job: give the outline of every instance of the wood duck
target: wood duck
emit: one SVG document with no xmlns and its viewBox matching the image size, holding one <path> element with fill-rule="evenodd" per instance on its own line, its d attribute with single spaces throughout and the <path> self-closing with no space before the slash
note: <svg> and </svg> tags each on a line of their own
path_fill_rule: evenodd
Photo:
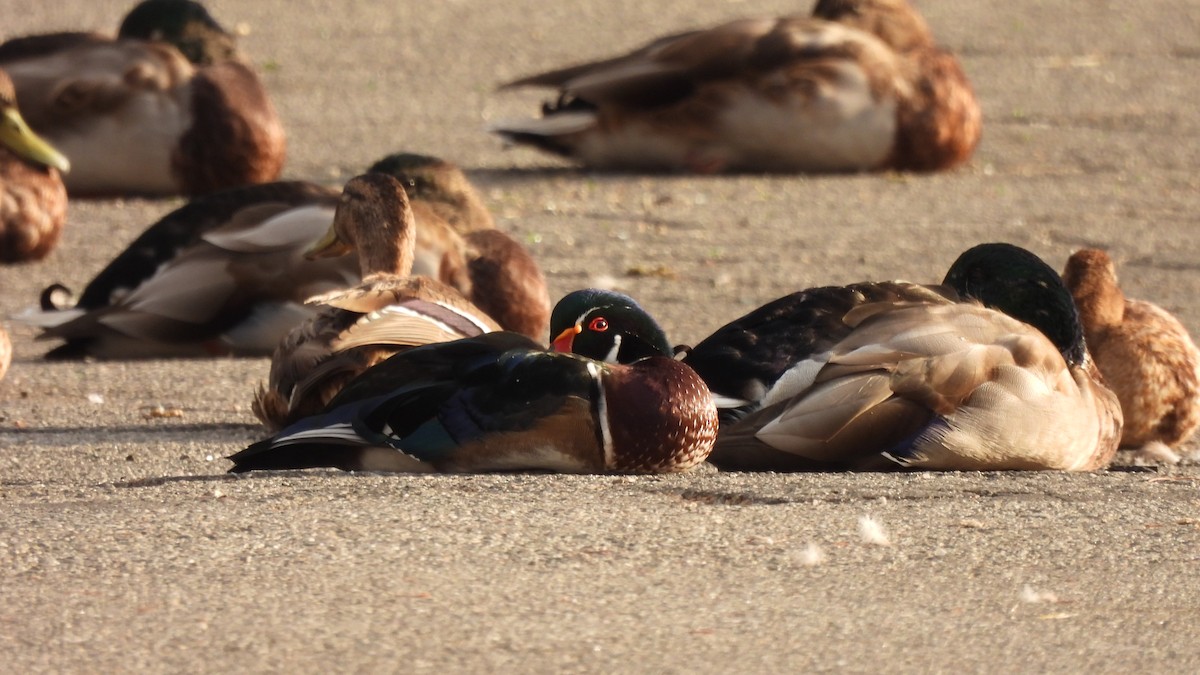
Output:
<svg viewBox="0 0 1200 675">
<path fill-rule="evenodd" d="M 826 172 L 880 170 L 932 171 L 951 168 L 968 161 L 981 136 L 981 110 L 956 57 L 937 46 L 925 21 L 906 0 L 818 0 L 811 15 L 737 20 L 712 28 L 665 36 L 627 54 L 535 75 L 502 85 L 504 89 L 531 86 L 557 89 L 558 101 L 544 105 L 542 118 L 498 123 L 492 130 L 506 139 L 566 157 L 595 169 L 684 171 L 702 173 L 729 171 Z"/>
<path fill-rule="evenodd" d="M 283 127 L 261 81 L 237 50 L 233 39 L 200 4 L 189 0 L 144 0 L 127 15 L 114 39 L 97 33 L 55 33 L 17 38 L 0 45 L 0 65 L 10 73 L 30 126 L 69 157 L 73 169 L 64 179 L 71 195 L 170 194 L 200 195 L 235 186 L 275 180 L 281 172 L 287 148 Z"/>
<path fill-rule="evenodd" d="M 69 160 L 29 128 L 19 111 L 12 83 L 7 74 L 0 68 L 0 263 L 15 263 L 43 259 L 58 242 L 66 221 L 67 197 L 61 175 L 69 170 Z"/>
<path fill-rule="evenodd" d="M 140 358 L 217 355 L 270 355 L 289 331 L 314 313 L 303 301 L 313 296 L 353 286 L 362 280 L 357 253 L 334 259 L 306 260 L 303 253 L 330 229 L 340 192 L 304 182 L 285 182 L 241 187 L 194 199 L 151 226 L 91 281 L 74 305 L 62 298 L 71 292 L 58 284 L 44 291 L 40 310 L 27 311 L 20 320 L 45 328 L 43 337 L 65 339 L 67 343 L 47 353 L 48 358 Z M 446 282 L 487 312 L 503 327 L 541 338 L 545 335 L 550 308 L 544 278 L 527 250 L 504 233 L 484 228 L 460 234 L 423 201 L 413 199 L 411 207 L 419 223 L 413 272 Z M 454 173 L 440 167 L 428 182 L 427 195 Z M 458 219 L 477 226 L 469 214 Z"/>
<path fill-rule="evenodd" d="M 735 411 L 723 417 L 721 434 L 709 459 L 720 468 L 738 470 L 876 470 L 900 468 L 951 470 L 1045 469 L 1090 470 L 1106 466 L 1118 446 L 1122 417 L 1115 395 L 1106 388 L 1085 347 L 1082 328 L 1073 301 L 1056 273 L 1032 253 L 1008 244 L 983 244 L 964 253 L 951 268 L 942 287 L 891 282 L 811 289 L 772 302 L 722 328 L 687 353 L 682 362 L 696 369 L 722 403 Z M 553 344 L 602 359 L 613 349 L 584 325 L 577 339 Z M 581 326 L 552 322 L 552 334 L 563 337 Z M 625 330 L 609 321 L 608 335 Z M 598 314 L 579 314 L 594 321 Z"/>
<path fill-rule="evenodd" d="M 408 347 L 435 342 L 444 342 L 500 330 L 500 326 L 451 287 L 426 277 L 410 276 L 414 259 L 417 225 L 404 188 L 396 178 L 382 173 L 369 173 L 347 182 L 327 235 L 305 254 L 310 258 L 337 256 L 356 249 L 362 283 L 352 288 L 335 291 L 307 301 L 318 308 L 315 316 L 293 329 L 274 351 L 268 384 L 260 388 L 253 403 L 253 411 L 265 425 L 277 430 L 321 410 L 348 381 L 373 365 Z"/>
<path fill-rule="evenodd" d="M 702 381 L 691 370 L 669 357 L 653 356 L 628 365 L 608 364 L 574 355 L 548 352 L 527 337 L 507 332 L 494 332 L 471 338 L 413 348 L 393 356 L 349 383 L 321 415 L 305 418 L 285 430 L 232 456 L 233 473 L 261 469 L 339 468 L 343 470 L 417 472 L 549 471 L 575 473 L 655 473 L 683 471 L 704 461 L 715 438 L 718 425 L 715 406 Z"/>
<path fill-rule="evenodd" d="M 1200 424 L 1200 353 L 1184 326 L 1169 312 L 1150 302 L 1126 298 L 1119 285 L 1114 264 L 1106 252 L 1085 248 L 1073 254 L 1067 262 L 1063 277 L 1079 308 L 1088 347 L 1107 384 L 1119 399 L 1125 420 L 1120 444 L 1125 447 L 1140 448 L 1155 442 L 1174 448 L 1192 436 Z"/>
</svg>

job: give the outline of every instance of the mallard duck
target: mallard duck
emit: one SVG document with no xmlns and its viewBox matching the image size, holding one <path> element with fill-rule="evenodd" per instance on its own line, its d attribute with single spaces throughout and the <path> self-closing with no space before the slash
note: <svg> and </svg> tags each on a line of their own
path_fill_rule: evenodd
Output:
<svg viewBox="0 0 1200 675">
<path fill-rule="evenodd" d="M 404 188 L 398 180 L 383 173 L 370 173 L 347 182 L 328 233 L 307 252 L 308 257 L 334 256 L 357 250 L 362 283 L 350 289 L 336 291 L 308 300 L 318 308 L 316 316 L 293 329 L 274 351 L 268 384 L 259 389 L 252 406 L 255 413 L 268 427 L 278 429 L 320 411 L 348 381 L 371 366 L 408 347 L 435 342 L 444 342 L 502 329 L 498 324 L 450 287 L 428 278 L 410 276 L 414 259 L 417 225 Z"/>
<path fill-rule="evenodd" d="M 44 328 L 38 339 L 60 339 L 66 342 L 45 355 L 55 359 L 91 357 L 117 359 L 271 354 L 279 341 L 296 325 L 311 316 L 313 310 L 303 304 L 307 298 L 360 282 L 356 261 L 304 259 L 303 252 L 327 230 L 332 217 L 331 205 L 311 202 L 266 201 L 254 186 L 194 200 L 184 208 L 197 213 L 214 213 L 226 208 L 231 216 L 200 236 L 149 276 L 128 287 L 120 283 L 116 274 L 102 274 L 96 282 L 110 288 L 108 295 L 90 288 L 84 294 L 101 303 L 95 307 L 80 305 L 20 315 L 21 321 Z M 126 257 L 142 266 L 153 256 L 137 250 Z M 179 222 L 178 214 L 170 214 L 159 223 Z M 270 186 L 277 195 L 281 185 Z"/>
<path fill-rule="evenodd" d="M 285 181 L 234 188 L 195 199 L 152 224 L 92 280 L 74 302 L 74 309 L 97 309 L 117 302 L 202 238 L 204 234 L 236 222 L 250 227 L 289 208 L 319 207 L 327 211 L 331 223 L 340 191 L 313 183 L 297 181 Z M 379 160 L 367 171 L 380 171 L 394 176 L 405 184 L 418 183 L 427 199 L 413 199 L 413 208 L 420 222 L 429 221 L 432 225 L 418 230 L 417 258 L 414 263 L 417 273 L 454 279 L 456 286 L 468 288 L 470 283 L 465 256 L 466 242 L 451 231 L 453 222 L 464 232 L 491 226 L 490 214 L 482 222 L 476 212 L 482 199 L 455 165 L 441 159 L 399 152 Z M 41 303 L 45 311 L 70 309 L 71 290 L 55 283 L 43 292 Z M 428 206 L 428 201 L 462 205 L 460 212 Z M 439 190 L 469 195 L 457 200 L 440 197 Z M 347 260 L 348 267 L 356 267 L 357 261 Z M 300 242 L 301 247 L 312 242 Z"/>
<path fill-rule="evenodd" d="M 492 130 L 510 141 L 531 145 L 598 169 L 636 170 L 821 172 L 887 170 L 933 171 L 955 167 L 969 159 L 981 135 L 981 111 L 956 57 L 937 47 L 926 23 L 906 0 L 818 0 L 811 16 L 791 16 L 775 19 L 746 19 L 660 38 L 626 55 L 539 74 L 502 85 L 504 89 L 529 86 L 556 88 L 559 100 L 543 106 L 542 118 L 496 124 Z"/>
<path fill-rule="evenodd" d="M 368 171 L 391 175 L 401 181 L 417 215 L 418 221 L 431 216 L 444 220 L 456 231 L 463 234 L 479 230 L 495 229 L 494 220 L 482 197 L 457 165 L 441 158 L 413 153 L 394 153 L 383 158 L 371 166 Z"/>
<path fill-rule="evenodd" d="M 1056 273 L 1032 253 L 1007 244 L 985 244 L 963 253 L 947 275 L 944 288 L 889 283 L 877 289 L 881 299 L 871 299 L 868 284 L 803 292 L 760 308 L 701 342 L 684 357 L 725 405 L 738 407 L 738 414 L 725 417 L 710 461 L 722 468 L 741 470 L 876 470 L 894 468 L 952 470 L 1050 469 L 1089 470 L 1106 466 L 1116 449 L 1121 429 L 1121 409 L 1089 357 L 1074 302 Z M 601 358 L 621 355 L 589 326 L 551 322 L 555 347 Z M 607 334 L 626 335 L 624 320 L 615 325 L 607 320 Z M 654 321 L 643 319 L 632 331 L 645 333 Z M 612 314 L 582 314 L 589 322 Z"/>
<path fill-rule="evenodd" d="M 71 195 L 150 194 L 204 194 L 230 187 L 276 180 L 283 166 L 286 142 L 282 125 L 261 81 L 237 51 L 232 39 L 200 4 L 186 0 L 145 0 L 128 13 L 115 39 L 92 33 L 62 33 L 18 38 L 0 45 L 0 65 L 9 71 L 29 125 L 70 158 L 73 169 L 64 180 Z"/>
<path fill-rule="evenodd" d="M 451 342 L 422 346 L 394 355 L 351 382 L 320 415 L 303 419 L 287 429 L 232 456 L 233 471 L 333 467 L 348 470 L 416 472 L 421 471 L 465 472 L 539 470 L 575 473 L 655 473 L 683 471 L 705 460 L 717 431 L 716 409 L 702 381 L 691 370 L 668 357 L 651 357 L 628 365 L 608 364 L 572 355 L 548 352 L 527 337 L 506 331 Z"/>
<path fill-rule="evenodd" d="M 1184 327 L 1173 315 L 1153 303 L 1126 298 L 1119 285 L 1114 264 L 1106 252 L 1094 249 L 1082 249 L 1069 258 L 1063 276 L 1077 303 L 1089 349 L 1108 385 L 1118 396 L 1125 420 L 1121 441 L 1123 447 L 1140 448 L 1156 442 L 1175 447 L 1188 440 L 1200 425 L 1200 352 Z"/>
<path fill-rule="evenodd" d="M 394 176 L 403 184 L 418 224 L 444 220 L 455 233 L 462 235 L 461 241 L 447 233 L 435 241 L 419 228 L 417 272 L 442 267 L 442 276 L 464 293 L 482 310 L 505 328 L 535 338 L 545 335 L 551 308 L 545 280 L 540 268 L 526 249 L 507 234 L 496 229 L 491 215 L 478 192 L 455 164 L 439 158 L 411 153 L 397 153 L 377 161 L 369 170 Z M 464 267 L 457 266 L 460 259 Z"/>
<path fill-rule="evenodd" d="M 66 220 L 67 196 L 60 174 L 69 171 L 69 160 L 29 129 L 19 111 L 12 83 L 7 74 L 0 68 L 0 262 L 9 263 L 37 260 L 45 257 L 57 243 Z"/>
<path fill-rule="evenodd" d="M 241 187 L 198 198 L 152 225 L 87 286 L 74 306 L 60 299 L 70 291 L 56 284 L 43 293 L 41 311 L 27 312 L 21 320 L 45 328 L 43 337 L 68 341 L 46 355 L 51 358 L 124 358 L 204 355 L 209 354 L 270 355 L 281 339 L 315 311 L 302 303 L 308 297 L 352 286 L 361 280 L 357 256 L 315 261 L 304 260 L 303 252 L 329 230 L 340 193 L 317 185 L 289 182 Z M 411 203 L 419 223 L 413 272 L 448 283 L 477 304 L 495 311 L 493 317 L 503 327 L 543 337 L 550 307 L 544 280 L 528 252 L 501 232 L 481 229 L 461 235 L 420 201 Z"/>
</svg>

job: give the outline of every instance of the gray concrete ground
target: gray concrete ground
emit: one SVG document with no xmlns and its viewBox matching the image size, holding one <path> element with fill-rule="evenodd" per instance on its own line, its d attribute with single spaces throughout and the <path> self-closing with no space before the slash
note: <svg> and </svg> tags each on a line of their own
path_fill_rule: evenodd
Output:
<svg viewBox="0 0 1200 675">
<path fill-rule="evenodd" d="M 316 472 L 230 478 L 223 457 L 262 435 L 249 410 L 250 389 L 266 374 L 267 360 L 44 364 L 30 329 L 11 325 L 18 357 L 0 392 L 0 656 L 9 672 L 466 671 L 500 668 L 540 672 L 894 671 L 1185 672 L 1200 670 L 1200 575 L 1200 473 L 1193 467 L 1091 474 L 771 475 L 695 473 L 653 478 L 542 476 L 379 476 Z M 441 155 L 461 163 L 483 189 L 502 226 L 531 245 L 557 294 L 592 283 L 615 283 L 643 300 L 679 341 L 692 341 L 763 301 L 804 286 L 888 278 L 935 281 L 960 251 L 983 240 L 1006 240 L 1031 248 L 1058 266 L 1081 244 L 1111 247 L 1129 293 L 1162 303 L 1199 332 L 1200 92 L 1200 6 L 1190 0 L 973 3 L 927 0 L 918 3 L 943 42 L 960 53 L 985 107 L 985 140 L 970 167 L 941 176 L 709 177 L 592 175 L 524 150 L 507 150 L 481 131 L 487 120 L 533 112 L 537 94 L 496 94 L 494 84 L 531 71 L 629 48 L 664 32 L 742 15 L 806 10 L 807 2 L 537 0 L 337 3 L 210 1 L 217 17 L 248 31 L 243 44 L 261 66 L 291 135 L 287 176 L 339 184 L 382 155 L 404 149 Z M 44 264 L 0 269 L 0 315 L 24 308 L 51 281 L 79 287 L 144 227 L 179 200 L 74 202 L 64 243 Z M 4 36 L 68 28 L 113 29 L 131 1 L 0 2 Z M 868 544 L 858 530 L 865 515 L 883 525 L 891 545 Z M 178 417 L 154 417 L 156 406 L 180 410 Z"/>
</svg>

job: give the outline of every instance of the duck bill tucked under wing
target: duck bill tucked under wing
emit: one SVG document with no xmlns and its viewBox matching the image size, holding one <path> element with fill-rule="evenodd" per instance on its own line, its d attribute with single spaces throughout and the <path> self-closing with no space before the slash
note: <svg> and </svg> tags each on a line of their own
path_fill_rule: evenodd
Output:
<svg viewBox="0 0 1200 675">
<path fill-rule="evenodd" d="M 721 433 L 712 461 L 727 468 L 762 465 L 791 470 L 918 468 L 940 470 L 988 470 L 1021 469 L 1091 470 L 1105 466 L 1111 458 L 1120 434 L 1121 414 L 1114 395 L 1082 368 L 1068 367 L 1055 347 L 1037 330 L 1001 314 L 973 305 L 917 306 L 875 314 L 836 348 L 815 376 L 782 379 L 764 399 L 766 406 Z"/>
</svg>

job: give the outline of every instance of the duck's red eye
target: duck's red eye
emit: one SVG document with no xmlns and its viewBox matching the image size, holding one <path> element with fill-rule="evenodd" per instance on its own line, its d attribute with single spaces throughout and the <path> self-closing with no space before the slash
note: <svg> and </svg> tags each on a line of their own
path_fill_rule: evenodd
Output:
<svg viewBox="0 0 1200 675">
<path fill-rule="evenodd" d="M 597 332 L 603 332 L 608 330 L 609 326 L 607 320 L 602 317 L 597 317 L 592 319 L 588 326 L 589 330 Z"/>
</svg>

